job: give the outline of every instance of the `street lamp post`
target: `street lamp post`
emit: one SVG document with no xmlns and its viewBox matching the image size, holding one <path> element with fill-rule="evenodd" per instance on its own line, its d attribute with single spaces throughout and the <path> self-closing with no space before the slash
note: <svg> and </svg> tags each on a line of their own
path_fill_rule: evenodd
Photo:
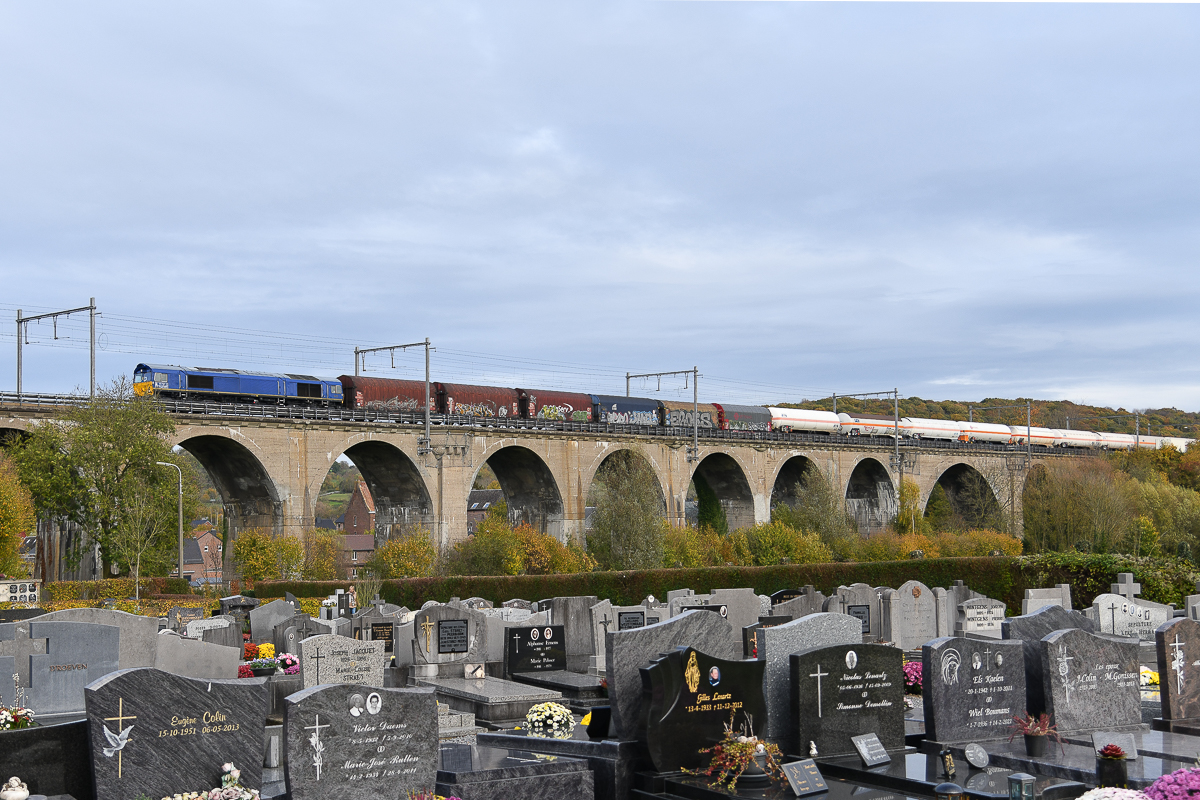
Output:
<svg viewBox="0 0 1200 800">
<path fill-rule="evenodd" d="M 175 468 L 178 474 L 178 574 L 181 579 L 184 579 L 183 566 L 183 525 L 182 502 L 182 470 L 178 465 L 170 462 L 155 462 L 160 466 L 169 466 Z"/>
</svg>

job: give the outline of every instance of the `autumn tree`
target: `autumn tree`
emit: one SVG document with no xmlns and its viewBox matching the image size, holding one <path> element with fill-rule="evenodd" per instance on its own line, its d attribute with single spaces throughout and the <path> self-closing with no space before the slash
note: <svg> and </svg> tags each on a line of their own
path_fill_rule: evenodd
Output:
<svg viewBox="0 0 1200 800">
<path fill-rule="evenodd" d="M 334 531 L 315 529 L 306 530 L 303 536 L 303 558 L 301 572 L 303 580 L 316 581 L 338 580 L 345 577 L 345 567 L 343 560 L 342 536 Z"/>
<path fill-rule="evenodd" d="M 36 513 L 31 492 L 21 481 L 16 465 L 0 452 L 0 576 L 17 576 L 26 573 L 19 554 L 20 545 L 25 535 L 36 531 Z"/>
<path fill-rule="evenodd" d="M 772 509 L 772 520 L 781 522 L 796 530 L 816 533 L 837 560 L 853 560 L 861 538 L 856 521 L 846 509 L 844 499 L 840 494 L 818 470 L 810 468 L 804 472 L 794 490 L 792 503 L 780 503 Z"/>
<path fill-rule="evenodd" d="M 232 562 L 239 576 L 250 584 L 279 577 L 279 563 L 276 548 L 270 532 L 261 528 L 248 528 L 239 532 L 233 543 Z"/>
<path fill-rule="evenodd" d="M 434 574 L 437 561 L 437 552 L 431 532 L 426 528 L 415 527 L 393 536 L 376 550 L 368 566 L 371 571 L 387 579 L 430 576 Z"/>
</svg>

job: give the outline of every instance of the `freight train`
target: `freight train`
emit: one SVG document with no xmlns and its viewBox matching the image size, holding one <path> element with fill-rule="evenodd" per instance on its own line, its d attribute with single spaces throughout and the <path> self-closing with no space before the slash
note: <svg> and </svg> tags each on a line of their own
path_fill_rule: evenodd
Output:
<svg viewBox="0 0 1200 800">
<path fill-rule="evenodd" d="M 718 403 L 698 404 L 633 397 L 429 382 L 429 401 L 431 414 L 488 419 L 505 418 L 590 423 L 752 431 L 791 431 L 858 436 L 877 436 L 1038 446 L 1118 450 L 1175 448 L 1185 452 L 1192 439 L 1066 430 L 974 422 L 842 413 L 813 410 Z M 231 369 L 150 365 L 141 363 L 134 370 L 134 389 L 137 395 L 237 403 L 341 407 L 397 413 L 424 414 L 426 402 L 425 382 L 344 375 L 333 381 L 305 375 L 257 373 Z"/>
</svg>

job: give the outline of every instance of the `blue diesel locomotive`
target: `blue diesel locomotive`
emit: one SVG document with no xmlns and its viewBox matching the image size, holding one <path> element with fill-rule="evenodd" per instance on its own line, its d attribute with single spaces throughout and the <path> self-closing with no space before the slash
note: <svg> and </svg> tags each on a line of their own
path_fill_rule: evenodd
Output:
<svg viewBox="0 0 1200 800">
<path fill-rule="evenodd" d="M 224 368 L 196 368 L 141 364 L 135 368 L 133 388 L 136 394 L 142 396 L 153 394 L 171 398 L 239 403 L 299 404 L 326 407 L 343 404 L 343 385 L 337 380 L 327 380 L 307 375 L 256 373 Z"/>
</svg>

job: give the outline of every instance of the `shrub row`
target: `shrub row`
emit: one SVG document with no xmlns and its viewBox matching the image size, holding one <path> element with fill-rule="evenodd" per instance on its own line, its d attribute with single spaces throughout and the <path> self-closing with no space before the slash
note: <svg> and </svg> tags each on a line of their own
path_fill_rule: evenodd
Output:
<svg viewBox="0 0 1200 800">
<path fill-rule="evenodd" d="M 556 575 L 483 576 L 445 576 L 384 581 L 381 596 L 388 601 L 415 610 L 430 599 L 445 603 L 452 597 L 482 597 L 497 604 L 512 597 L 535 601 L 558 596 L 593 595 L 621 604 L 638 604 L 649 594 L 663 600 L 670 589 L 691 588 L 700 593 L 719 588 L 751 587 L 763 595 L 811 584 L 828 595 L 839 586 L 859 582 L 875 586 L 898 586 L 912 578 L 932 587 L 949 587 L 958 579 L 972 589 L 1006 603 L 1010 614 L 1019 613 L 1025 589 L 1070 583 L 1076 609 L 1086 608 L 1097 594 L 1108 591 L 1119 572 L 1133 572 L 1146 600 L 1181 605 L 1200 577 L 1188 564 L 1172 559 L 1153 559 L 1114 555 L 1052 553 L 1017 557 L 950 558 L 861 563 L 842 563 L 603 572 Z M 323 597 L 351 586 L 349 581 L 302 582 L 298 581 L 260 582 L 252 594 L 265 600 L 290 592 L 298 598 Z"/>
<path fill-rule="evenodd" d="M 51 601 L 76 601 L 131 597 L 135 595 L 133 578 L 124 577 L 92 581 L 67 581 L 53 582 L 45 585 L 44 595 Z M 139 579 L 142 597 L 167 594 L 176 595 L 192 595 L 190 585 L 186 579 L 161 577 L 148 577 Z"/>
</svg>

